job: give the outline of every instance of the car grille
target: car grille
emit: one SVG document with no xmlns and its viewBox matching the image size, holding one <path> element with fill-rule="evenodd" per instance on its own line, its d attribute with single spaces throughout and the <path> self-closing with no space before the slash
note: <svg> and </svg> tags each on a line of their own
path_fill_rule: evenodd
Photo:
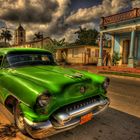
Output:
<svg viewBox="0 0 140 140">
<path fill-rule="evenodd" d="M 52 117 L 53 121 L 52 121 L 55 126 L 67 125 L 65 124 L 70 123 L 74 122 L 73 121 L 77 123 L 77 120 L 80 121 L 80 117 L 90 112 L 91 112 L 95 115 L 99 114 L 101 112 L 107 108 L 109 104 L 109 102 L 108 98 L 105 99 L 101 98 L 98 94 L 98 96 L 91 97 L 81 101 L 70 104 L 65 106 L 61 108 L 55 112 L 53 113 Z"/>
<path fill-rule="evenodd" d="M 64 108 L 59 109 L 67 112 L 78 109 L 92 103 L 100 100 L 100 96 L 93 96 L 95 97 L 91 97 L 81 101 L 74 103 L 68 105 L 63 107 Z"/>
</svg>

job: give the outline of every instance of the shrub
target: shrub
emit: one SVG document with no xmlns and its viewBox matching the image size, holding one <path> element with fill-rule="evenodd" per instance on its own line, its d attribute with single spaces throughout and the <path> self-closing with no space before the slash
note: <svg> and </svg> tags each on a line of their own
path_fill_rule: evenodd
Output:
<svg viewBox="0 0 140 140">
<path fill-rule="evenodd" d="M 114 66 L 118 65 L 118 63 L 121 59 L 121 57 L 120 57 L 118 52 L 114 52 L 113 56 L 112 57 L 112 62 L 113 66 L 116 65 Z"/>
</svg>

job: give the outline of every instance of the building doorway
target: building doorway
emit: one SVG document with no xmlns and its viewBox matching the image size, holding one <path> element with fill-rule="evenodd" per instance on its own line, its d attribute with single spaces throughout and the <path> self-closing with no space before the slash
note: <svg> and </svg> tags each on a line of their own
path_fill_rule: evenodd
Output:
<svg viewBox="0 0 140 140">
<path fill-rule="evenodd" d="M 129 51 L 130 45 L 130 40 L 124 40 L 123 43 L 122 56 L 122 64 L 128 64 Z"/>
<path fill-rule="evenodd" d="M 62 62 L 66 62 L 67 60 L 67 50 L 65 49 L 66 50 L 62 50 L 61 53 L 61 60 Z"/>
<path fill-rule="evenodd" d="M 91 49 L 89 48 L 87 48 L 86 59 L 86 63 L 89 64 L 90 63 L 91 53 Z"/>
</svg>

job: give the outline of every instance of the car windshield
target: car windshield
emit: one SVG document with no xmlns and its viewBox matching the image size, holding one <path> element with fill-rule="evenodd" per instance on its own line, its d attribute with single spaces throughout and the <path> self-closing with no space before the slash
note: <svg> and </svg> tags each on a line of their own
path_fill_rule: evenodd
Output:
<svg viewBox="0 0 140 140">
<path fill-rule="evenodd" d="M 53 65 L 55 64 L 54 61 L 52 54 L 48 52 L 39 52 L 35 51 L 37 52 L 14 52 L 13 54 L 13 52 L 7 55 L 7 57 L 5 61 L 6 61 L 4 65 L 6 65 L 3 67 L 16 67 L 20 66 L 33 65 Z"/>
</svg>

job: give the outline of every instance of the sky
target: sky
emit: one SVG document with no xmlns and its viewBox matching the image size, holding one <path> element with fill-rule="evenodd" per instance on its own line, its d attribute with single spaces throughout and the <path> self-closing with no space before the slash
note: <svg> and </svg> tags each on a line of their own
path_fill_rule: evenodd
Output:
<svg viewBox="0 0 140 140">
<path fill-rule="evenodd" d="M 84 28 L 91 29 L 95 28 L 99 30 L 100 17 L 106 16 L 118 13 L 124 11 L 126 11 L 132 8 L 140 8 L 140 0 L 0 0 L 0 28 L 6 25 L 13 34 L 15 29 L 18 27 L 19 23 L 23 24 L 22 25 L 26 30 L 27 37 L 27 41 L 32 40 L 34 36 L 34 33 L 40 32 L 44 34 L 44 36 L 48 36 L 59 40 L 63 38 L 65 38 L 67 42 L 72 42 L 77 38 L 77 34 L 73 34 L 78 30 L 79 26 L 83 27 Z"/>
</svg>

